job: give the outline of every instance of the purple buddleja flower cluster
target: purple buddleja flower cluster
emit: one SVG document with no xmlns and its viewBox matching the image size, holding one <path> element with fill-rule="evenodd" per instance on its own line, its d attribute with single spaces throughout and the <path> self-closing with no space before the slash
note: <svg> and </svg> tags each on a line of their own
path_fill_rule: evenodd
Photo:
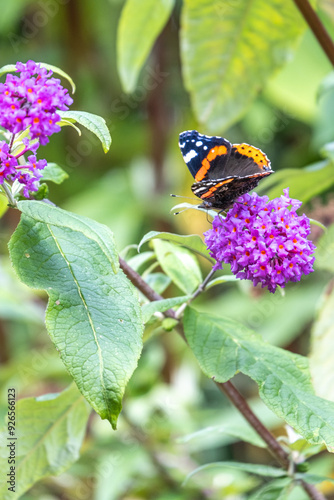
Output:
<svg viewBox="0 0 334 500">
<path fill-rule="evenodd" d="M 205 233 L 205 241 L 211 255 L 217 261 L 213 269 L 221 269 L 223 263 L 230 263 L 232 272 L 239 278 L 251 280 L 255 286 L 260 283 L 274 294 L 277 286 L 284 287 L 288 281 L 296 282 L 301 279 L 302 274 L 306 275 L 313 272 L 314 257 L 312 255 L 316 247 L 307 237 L 310 233 L 310 222 L 306 215 L 297 215 L 297 209 L 303 204 L 298 200 L 290 199 L 288 187 L 282 196 L 271 201 L 265 196 L 261 197 L 255 193 L 243 195 L 237 200 L 224 219 L 218 214 L 213 221 L 213 227 Z"/>
<path fill-rule="evenodd" d="M 62 110 L 67 110 L 69 105 L 73 102 L 66 89 L 62 87 L 60 80 L 52 77 L 52 71 L 49 71 L 33 61 L 29 61 L 25 64 L 20 62 L 16 63 L 16 70 L 20 75 L 7 74 L 5 83 L 0 83 L 0 126 L 4 128 L 7 135 L 11 135 L 9 144 L 5 141 L 0 141 L 0 185 L 5 181 L 12 182 L 16 180 L 24 186 L 23 191 L 24 196 L 29 197 L 29 191 L 37 191 L 43 170 L 47 164 L 46 160 L 36 160 L 36 152 L 39 146 L 47 144 L 51 135 L 62 130 L 58 124 L 61 118 L 57 111 Z M 27 131 L 26 137 L 21 142 L 23 147 L 16 149 L 14 140 L 19 133 Z M 24 155 L 29 152 L 33 153 L 25 159 Z"/>
<path fill-rule="evenodd" d="M 52 77 L 52 71 L 49 71 L 33 61 L 29 61 L 25 64 L 18 62 L 15 69 L 20 72 L 20 76 L 16 76 L 11 74 L 7 74 L 6 82 L 0 84 L 0 125 L 7 130 L 15 134 L 24 130 L 30 127 L 30 135 L 31 139 L 37 138 L 40 144 L 44 145 L 49 142 L 48 137 L 54 133 L 60 131 L 60 127 L 57 124 L 61 118 L 57 111 L 60 110 L 67 110 L 73 101 L 69 95 L 67 90 L 62 87 L 60 80 Z"/>
</svg>

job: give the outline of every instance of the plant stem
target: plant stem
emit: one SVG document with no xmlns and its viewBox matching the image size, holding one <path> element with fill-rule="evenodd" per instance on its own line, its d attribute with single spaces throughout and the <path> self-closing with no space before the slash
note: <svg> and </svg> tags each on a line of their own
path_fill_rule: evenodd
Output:
<svg viewBox="0 0 334 500">
<path fill-rule="evenodd" d="M 119 262 L 121 268 L 130 280 L 141 292 L 146 297 L 151 301 L 156 301 L 161 300 L 164 298 L 157 293 L 144 281 L 140 275 L 136 272 L 127 264 L 125 260 L 119 257 Z M 171 309 L 164 312 L 165 316 L 175 319 L 175 311 Z"/>
<path fill-rule="evenodd" d="M 323 50 L 332 64 L 334 65 L 334 44 L 332 40 L 321 21 L 316 13 L 313 9 L 308 0 L 293 0 L 297 7 L 300 11 L 308 25 L 317 39 Z"/>
<path fill-rule="evenodd" d="M 290 465 L 290 460 L 289 456 L 272 434 L 259 420 L 255 415 L 244 398 L 238 391 L 230 381 L 223 383 L 215 382 L 218 387 L 229 399 L 237 409 L 241 412 L 244 417 L 267 444 L 270 451 L 286 471 Z"/>
<path fill-rule="evenodd" d="M 206 286 L 215 272 L 215 270 L 211 269 L 211 270 L 203 281 L 198 287 L 196 291 L 194 292 L 192 296 L 187 302 L 183 303 L 175 313 L 175 317 L 178 319 L 181 317 L 186 307 L 201 293 L 205 290 Z"/>
<path fill-rule="evenodd" d="M 223 383 L 214 381 L 218 387 L 229 399 L 232 403 L 240 412 L 267 445 L 269 450 L 275 458 L 282 466 L 287 471 L 291 465 L 291 461 L 289 455 L 280 444 L 273 435 L 261 422 L 253 412 L 246 401 L 230 381 Z M 143 280 L 141 276 L 132 269 L 124 260 L 119 258 L 120 266 L 132 283 L 151 301 L 163 300 L 163 297 L 158 294 Z M 326 500 L 326 498 L 317 490 L 315 486 L 301 480 L 300 483 L 303 488 L 311 500 Z M 174 310 L 170 309 L 163 314 L 174 319 L 178 319 Z M 176 329 L 185 341 L 186 340 L 182 324 L 179 323 Z M 203 284 L 208 282 L 212 275 L 211 272 L 201 285 L 204 290 Z"/>
<path fill-rule="evenodd" d="M 327 500 L 317 488 L 313 485 L 304 481 L 305 480 L 301 480 L 300 483 L 304 490 L 312 500 Z"/>
<path fill-rule="evenodd" d="M 15 133 L 12 133 L 9 145 L 9 153 L 11 152 L 15 136 Z"/>
<path fill-rule="evenodd" d="M 15 199 L 13 197 L 11 192 L 6 183 L 5 181 L 2 185 L 2 188 L 6 195 L 10 203 L 13 207 L 17 207 L 17 203 Z"/>
</svg>

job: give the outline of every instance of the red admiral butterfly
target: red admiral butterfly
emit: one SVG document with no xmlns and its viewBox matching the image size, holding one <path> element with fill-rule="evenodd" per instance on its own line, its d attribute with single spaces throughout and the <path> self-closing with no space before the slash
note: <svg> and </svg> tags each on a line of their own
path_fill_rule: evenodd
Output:
<svg viewBox="0 0 334 500">
<path fill-rule="evenodd" d="M 203 135 L 195 130 L 182 132 L 179 137 L 179 145 L 183 158 L 195 180 L 191 188 L 194 194 L 204 201 L 199 207 L 224 210 L 229 209 L 237 198 L 255 188 L 261 179 L 273 173 L 267 156 L 259 149 L 245 143 L 239 144 L 232 144 L 227 140 L 221 137 Z"/>
</svg>

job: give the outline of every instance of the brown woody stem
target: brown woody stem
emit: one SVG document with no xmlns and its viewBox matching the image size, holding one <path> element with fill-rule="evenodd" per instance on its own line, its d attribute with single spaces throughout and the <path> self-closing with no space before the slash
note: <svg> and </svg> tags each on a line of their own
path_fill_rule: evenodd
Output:
<svg viewBox="0 0 334 500">
<path fill-rule="evenodd" d="M 308 25 L 317 39 L 323 50 L 332 64 L 334 65 L 334 44 L 332 40 L 321 21 L 316 13 L 313 9 L 308 0 L 294 0 L 294 2 L 300 11 Z"/>
<path fill-rule="evenodd" d="M 240 412 L 267 445 L 270 452 L 286 471 L 290 468 L 291 462 L 289 455 L 272 434 L 261 422 L 253 412 L 244 398 L 230 381 L 223 383 L 215 382 L 218 387 L 229 399 L 232 403 Z M 131 281 L 150 301 L 163 300 L 163 297 L 158 294 L 143 280 L 141 276 L 132 269 L 124 260 L 119 258 L 120 267 Z M 303 481 L 299 482 L 311 500 L 326 500 L 326 498 L 312 485 Z M 165 316 L 177 319 L 176 315 L 174 310 L 170 309 L 165 312 Z M 179 323 L 176 329 L 186 342 L 184 331 L 181 323 Z"/>
<path fill-rule="evenodd" d="M 271 433 L 259 420 L 255 415 L 244 398 L 230 381 L 223 383 L 215 383 L 219 388 L 229 399 L 237 409 L 241 412 L 244 417 L 267 444 L 270 451 L 283 468 L 287 470 L 290 464 L 290 460 L 289 456 Z"/>
</svg>

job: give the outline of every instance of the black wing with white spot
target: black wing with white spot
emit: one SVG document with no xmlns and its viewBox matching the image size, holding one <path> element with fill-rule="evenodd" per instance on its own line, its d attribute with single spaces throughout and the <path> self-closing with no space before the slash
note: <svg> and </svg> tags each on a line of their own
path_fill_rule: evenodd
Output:
<svg viewBox="0 0 334 500">
<path fill-rule="evenodd" d="M 183 158 L 194 178 L 198 172 L 203 166 L 203 161 L 209 157 L 210 150 L 218 146 L 225 146 L 226 152 L 225 158 L 215 158 L 209 161 L 210 165 L 210 174 L 214 171 L 221 170 L 229 155 L 232 147 L 229 141 L 219 136 L 209 136 L 201 134 L 195 130 L 182 132 L 179 136 L 179 145 Z M 208 167 L 205 176 L 207 178 Z M 214 174 L 219 176 L 218 171 Z"/>
</svg>

